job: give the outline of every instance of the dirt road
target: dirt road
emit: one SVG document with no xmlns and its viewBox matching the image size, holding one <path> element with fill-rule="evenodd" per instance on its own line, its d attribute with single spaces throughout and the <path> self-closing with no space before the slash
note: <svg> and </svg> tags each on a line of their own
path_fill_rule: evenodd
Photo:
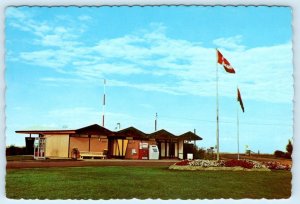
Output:
<svg viewBox="0 0 300 204">
<path fill-rule="evenodd" d="M 8 161 L 6 167 L 8 169 L 32 168 L 39 168 L 60 167 L 73 167 L 94 166 L 169 166 L 173 164 L 179 160 L 120 160 L 108 159 L 106 160 L 83 160 L 85 161 L 79 160 L 75 161 L 69 160 L 41 160 L 37 161 L 33 160 L 23 161 Z"/>
</svg>

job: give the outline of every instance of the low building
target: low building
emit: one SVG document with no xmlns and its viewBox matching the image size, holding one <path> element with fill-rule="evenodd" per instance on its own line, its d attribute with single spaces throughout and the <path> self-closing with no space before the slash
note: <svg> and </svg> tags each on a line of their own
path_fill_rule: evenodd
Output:
<svg viewBox="0 0 300 204">
<path fill-rule="evenodd" d="M 29 134 L 29 137 L 26 137 L 26 147 L 32 154 L 36 155 L 37 154 L 49 158 L 71 158 L 73 149 L 78 149 L 81 154 L 86 153 L 86 155 L 103 155 L 108 158 L 135 159 L 143 159 L 147 158 L 147 147 L 150 145 L 157 145 L 159 150 L 159 158 L 174 158 L 185 159 L 187 153 L 191 153 L 191 144 L 195 144 L 195 140 L 202 140 L 202 138 L 192 132 L 188 132 L 179 136 L 177 136 L 165 130 L 160 130 L 150 134 L 147 134 L 133 127 L 131 127 L 117 131 L 111 131 L 96 124 L 81 128 L 72 130 L 24 130 L 16 131 L 16 133 L 25 134 Z M 33 142 L 27 142 L 32 140 L 32 135 L 37 135 L 40 144 L 38 149 L 39 153 L 33 151 Z"/>
</svg>

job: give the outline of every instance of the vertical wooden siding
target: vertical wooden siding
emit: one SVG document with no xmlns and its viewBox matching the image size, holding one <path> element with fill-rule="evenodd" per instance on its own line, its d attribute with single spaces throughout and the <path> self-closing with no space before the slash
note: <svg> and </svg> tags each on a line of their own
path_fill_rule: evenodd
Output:
<svg viewBox="0 0 300 204">
<path fill-rule="evenodd" d="M 45 157 L 68 157 L 68 151 L 69 135 L 45 135 L 46 141 Z"/>
</svg>

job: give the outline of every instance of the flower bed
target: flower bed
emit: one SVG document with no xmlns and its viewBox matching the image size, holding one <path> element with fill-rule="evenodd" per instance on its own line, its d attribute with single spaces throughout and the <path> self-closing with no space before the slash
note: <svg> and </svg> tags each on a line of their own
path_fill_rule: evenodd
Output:
<svg viewBox="0 0 300 204">
<path fill-rule="evenodd" d="M 291 165 L 287 165 L 279 163 L 280 162 L 276 162 L 272 161 L 274 162 L 263 162 L 264 165 L 268 167 L 267 168 L 274 170 L 291 170 Z"/>
<path fill-rule="evenodd" d="M 189 165 L 189 161 L 187 160 L 182 160 L 182 161 L 175 163 L 175 165 L 180 166 L 182 166 Z"/>
<path fill-rule="evenodd" d="M 249 160 L 238 160 L 234 159 L 232 160 L 228 160 L 226 161 L 222 160 L 218 161 L 214 160 L 195 160 L 191 161 L 185 160 L 180 161 L 170 166 L 170 169 L 191 170 L 235 170 L 254 171 L 260 171 L 281 170 L 289 170 L 291 169 L 290 165 L 285 165 L 281 164 L 278 162 L 264 162 L 262 163 L 257 161 Z"/>
</svg>

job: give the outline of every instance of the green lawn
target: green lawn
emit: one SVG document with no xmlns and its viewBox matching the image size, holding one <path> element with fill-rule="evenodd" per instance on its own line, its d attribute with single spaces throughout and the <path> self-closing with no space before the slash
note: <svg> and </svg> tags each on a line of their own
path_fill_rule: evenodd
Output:
<svg viewBox="0 0 300 204">
<path fill-rule="evenodd" d="M 129 199 L 134 198 L 143 199 L 150 198 L 154 199 L 158 198 L 165 199 L 194 199 L 233 198 L 237 199 L 244 198 L 288 198 L 291 194 L 291 172 L 287 171 L 257 172 L 207 171 L 181 171 L 169 170 L 165 167 L 70 167 L 66 168 L 51 168 L 8 170 L 6 178 L 6 193 L 8 198 L 21 199 L 19 198 L 30 199 L 102 199 Z"/>
</svg>

